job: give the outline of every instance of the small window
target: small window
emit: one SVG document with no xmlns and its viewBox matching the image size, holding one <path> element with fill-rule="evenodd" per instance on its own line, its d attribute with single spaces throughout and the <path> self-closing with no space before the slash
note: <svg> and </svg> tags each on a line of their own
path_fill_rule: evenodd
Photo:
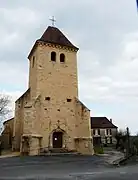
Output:
<svg viewBox="0 0 138 180">
<path fill-rule="evenodd" d="M 45 97 L 45 100 L 50 101 L 50 97 Z"/>
<path fill-rule="evenodd" d="M 106 135 L 110 135 L 110 129 L 106 129 Z"/>
<path fill-rule="evenodd" d="M 97 134 L 95 133 L 95 129 L 93 129 L 93 135 Z"/>
<path fill-rule="evenodd" d="M 33 56 L 32 63 L 32 67 L 34 67 L 35 61 L 35 56 Z"/>
<path fill-rule="evenodd" d="M 98 129 L 98 135 L 100 135 L 100 129 Z"/>
<path fill-rule="evenodd" d="M 106 135 L 108 135 L 108 129 L 106 129 Z"/>
<path fill-rule="evenodd" d="M 112 137 L 110 137 L 110 144 L 114 143 L 112 141 Z"/>
<path fill-rule="evenodd" d="M 105 138 L 105 143 L 107 144 L 108 143 L 107 138 L 106 136 Z"/>
<path fill-rule="evenodd" d="M 67 102 L 71 102 L 71 99 L 67 99 Z"/>
<path fill-rule="evenodd" d="M 112 135 L 112 130 L 110 128 L 110 135 Z"/>
<path fill-rule="evenodd" d="M 60 62 L 64 63 L 65 61 L 65 56 L 62 52 L 62 54 L 60 54 Z"/>
<path fill-rule="evenodd" d="M 51 52 L 51 61 L 56 61 L 56 52 Z"/>
</svg>

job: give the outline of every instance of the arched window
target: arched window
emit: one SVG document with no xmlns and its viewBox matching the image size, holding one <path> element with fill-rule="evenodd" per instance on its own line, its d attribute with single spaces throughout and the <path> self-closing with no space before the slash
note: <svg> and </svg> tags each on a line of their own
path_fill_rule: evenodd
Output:
<svg viewBox="0 0 138 180">
<path fill-rule="evenodd" d="M 61 63 L 65 62 L 65 56 L 62 52 L 62 54 L 60 54 L 60 62 L 63 62 Z"/>
<path fill-rule="evenodd" d="M 51 52 L 51 61 L 56 61 L 56 52 L 52 51 L 54 52 Z"/>
</svg>

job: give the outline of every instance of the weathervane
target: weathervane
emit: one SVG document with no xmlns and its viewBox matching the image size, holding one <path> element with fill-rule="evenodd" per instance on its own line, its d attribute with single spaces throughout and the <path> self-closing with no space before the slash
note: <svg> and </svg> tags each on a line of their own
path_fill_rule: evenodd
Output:
<svg viewBox="0 0 138 180">
<path fill-rule="evenodd" d="M 52 26 L 56 26 L 55 25 L 56 20 L 55 19 L 53 15 L 51 19 L 48 19 L 52 21 Z"/>
</svg>

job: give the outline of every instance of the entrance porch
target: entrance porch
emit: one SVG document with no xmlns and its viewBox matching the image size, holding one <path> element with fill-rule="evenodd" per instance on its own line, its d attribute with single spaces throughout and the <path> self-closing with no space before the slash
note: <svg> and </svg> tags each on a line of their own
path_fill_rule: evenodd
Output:
<svg viewBox="0 0 138 180">
<path fill-rule="evenodd" d="M 58 129 L 54 129 L 49 135 L 49 138 L 48 149 L 62 149 L 62 148 L 66 149 L 67 147 L 67 138 L 68 140 L 67 134 L 63 129 L 57 128 Z"/>
</svg>

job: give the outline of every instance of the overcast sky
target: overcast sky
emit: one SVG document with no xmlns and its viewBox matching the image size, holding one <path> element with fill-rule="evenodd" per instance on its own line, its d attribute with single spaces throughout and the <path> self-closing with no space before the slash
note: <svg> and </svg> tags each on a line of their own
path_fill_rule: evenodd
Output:
<svg viewBox="0 0 138 180">
<path fill-rule="evenodd" d="M 38 39 L 49 25 L 51 25 L 49 19 L 53 14 L 57 20 L 56 25 L 69 39 L 73 43 L 80 48 L 78 54 L 79 97 L 91 110 L 91 116 L 105 116 L 113 119 L 113 122 L 120 128 L 130 127 L 132 133 L 138 132 L 138 50 L 138 16 L 136 6 L 136 0 L 63 0 L 58 1 L 56 0 L 40 0 L 23 0 L 22 2 L 18 0 L 13 1 L 9 0 L 5 1 L 1 0 L 0 5 L 0 92 L 12 95 L 13 101 L 19 97 L 28 87 L 28 61 L 27 56 L 36 39 Z"/>
</svg>

